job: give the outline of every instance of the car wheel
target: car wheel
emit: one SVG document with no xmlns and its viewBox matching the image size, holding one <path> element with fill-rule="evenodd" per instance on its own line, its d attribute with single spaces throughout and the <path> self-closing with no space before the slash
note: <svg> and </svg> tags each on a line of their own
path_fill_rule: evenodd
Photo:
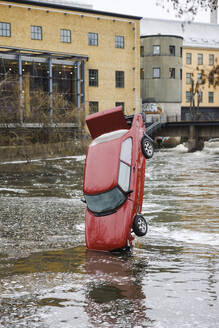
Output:
<svg viewBox="0 0 219 328">
<path fill-rule="evenodd" d="M 145 158 L 148 159 L 152 158 L 154 153 L 154 147 L 153 143 L 150 139 L 145 136 L 143 136 L 141 140 L 141 144 L 142 152 Z"/>
<path fill-rule="evenodd" d="M 133 222 L 133 226 L 132 227 L 135 234 L 140 237 L 141 236 L 147 235 L 146 234 L 148 229 L 146 220 L 145 219 L 142 215 L 136 215 Z"/>
</svg>

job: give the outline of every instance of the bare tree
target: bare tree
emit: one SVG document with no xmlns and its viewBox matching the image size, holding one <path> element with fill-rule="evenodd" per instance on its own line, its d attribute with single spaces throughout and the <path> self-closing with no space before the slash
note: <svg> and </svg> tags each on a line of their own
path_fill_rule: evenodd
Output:
<svg viewBox="0 0 219 328">
<path fill-rule="evenodd" d="M 168 8 L 170 5 L 174 9 L 178 17 L 181 17 L 186 14 L 192 14 L 190 15 L 194 16 L 197 14 L 200 9 L 208 10 L 210 9 L 211 11 L 215 10 L 218 6 L 218 0 L 157 0 L 157 5 L 160 5 L 164 7 L 162 8 Z"/>
<path fill-rule="evenodd" d="M 209 85 L 213 85 L 214 89 L 215 88 L 219 86 L 219 65 L 215 65 L 217 66 L 214 66 L 211 70 L 208 75 L 208 79 Z"/>
<path fill-rule="evenodd" d="M 191 119 L 193 120 L 202 119 L 206 119 L 200 111 L 200 104 L 202 101 L 202 91 L 204 90 L 205 86 L 211 87 L 212 86 L 215 90 L 219 85 L 219 66 L 217 63 L 210 71 L 206 69 L 201 69 L 200 71 L 199 67 L 196 68 L 196 72 L 200 73 L 199 78 L 195 77 L 197 74 L 192 73 L 190 91 L 190 111 Z"/>
</svg>

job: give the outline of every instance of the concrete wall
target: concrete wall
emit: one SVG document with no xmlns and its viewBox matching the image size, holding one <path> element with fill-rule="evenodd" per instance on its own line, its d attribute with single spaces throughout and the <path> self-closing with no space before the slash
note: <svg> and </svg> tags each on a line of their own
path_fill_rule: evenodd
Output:
<svg viewBox="0 0 219 328">
<path fill-rule="evenodd" d="M 134 17 L 122 15 L 111 16 L 85 10 L 81 11 L 68 10 L 56 8 L 50 8 L 34 5 L 22 4 L 20 3 L 1 1 L 0 6 L 0 21 L 10 23 L 11 25 L 11 37 L 0 37 L 0 45 L 5 46 L 52 51 L 65 52 L 69 54 L 79 54 L 88 55 L 89 59 L 85 66 L 85 107 L 87 111 L 89 101 L 98 101 L 100 110 L 115 106 L 115 102 L 125 102 L 125 111 L 130 114 L 140 111 L 140 32 L 139 19 Z M 98 69 L 99 73 L 99 87 L 89 87 L 88 82 L 88 69 Z M 42 26 L 43 34 L 43 40 L 31 40 L 30 29 L 31 25 Z M 125 71 L 125 88 L 115 88 L 115 71 Z M 60 29 L 71 29 L 72 43 L 64 43 L 60 42 Z M 98 33 L 98 46 L 88 46 L 88 32 Z M 124 36 L 125 41 L 125 45 L 124 49 L 115 48 L 114 40 L 115 35 Z"/>
</svg>

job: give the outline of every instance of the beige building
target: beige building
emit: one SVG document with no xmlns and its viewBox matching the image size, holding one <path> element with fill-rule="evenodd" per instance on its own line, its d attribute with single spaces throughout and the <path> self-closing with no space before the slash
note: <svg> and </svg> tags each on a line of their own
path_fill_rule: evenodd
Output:
<svg viewBox="0 0 219 328">
<path fill-rule="evenodd" d="M 197 91 L 194 96 L 195 105 L 199 106 L 202 118 L 204 119 L 213 118 L 211 119 L 219 118 L 219 86 L 214 87 L 214 81 L 209 80 L 209 74 L 212 70 L 219 62 L 219 48 L 208 47 L 204 48 L 205 47 L 200 45 L 196 47 L 194 46 L 185 46 L 183 50 L 183 73 L 182 108 L 182 112 L 188 117 L 189 110 L 191 98 L 192 84 L 192 79 L 194 82 L 194 93 L 197 86 Z M 207 38 L 206 41 L 207 44 Z"/>
<path fill-rule="evenodd" d="M 198 92 L 194 97 L 196 107 L 199 101 L 199 113 L 202 119 L 209 118 L 214 119 L 219 118 L 219 86 L 215 87 L 212 82 L 208 80 L 209 72 L 214 68 L 219 65 L 219 24 L 195 23 L 184 23 L 178 21 L 144 18 L 141 22 L 141 43 L 147 37 L 161 39 L 165 37 L 165 35 L 183 37 L 182 52 L 182 64 L 177 67 L 182 71 L 181 76 L 182 82 L 181 115 L 182 119 L 189 118 L 192 80 L 194 81 L 194 86 L 198 85 Z M 170 88 L 168 83 L 163 84 L 164 90 L 161 92 L 165 93 L 165 88 L 169 88 L 165 95 L 170 95 L 170 91 L 172 91 L 172 104 L 174 104 L 174 100 L 176 96 L 174 88 Z M 175 110 L 172 105 L 171 110 L 164 108 L 164 112 L 168 115 L 178 114 L 178 109 L 177 102 L 175 102 Z M 163 55 L 161 51 L 160 58 L 160 64 L 156 63 L 157 67 L 161 66 L 165 58 L 168 54 L 167 53 Z M 147 56 L 142 59 L 144 61 L 149 61 Z M 161 81 L 167 77 L 160 75 L 160 76 Z M 156 55 L 156 60 L 159 61 L 159 56 Z M 157 102 L 161 102 L 162 99 L 157 99 Z M 172 66 L 170 62 L 168 66 Z M 159 94 L 159 90 L 156 92 Z"/>
<path fill-rule="evenodd" d="M 6 78 L 10 81 L 17 82 L 19 98 L 18 104 L 19 119 L 24 122 L 39 105 L 39 95 L 44 97 L 44 103 L 43 108 L 49 110 L 52 115 L 56 108 L 65 110 L 75 108 L 85 109 L 86 113 L 98 111 L 122 104 L 126 114 L 132 114 L 140 111 L 140 17 L 97 11 L 87 7 L 78 7 L 68 1 L 68 5 L 60 2 L 16 0 L 12 1 L 0 0 L 0 76 L 1 80 Z M 15 110 L 12 105 L 5 102 L 0 105 L 11 112 Z M 11 88 L 14 84 L 9 82 L 4 93 L 12 94 Z"/>
</svg>

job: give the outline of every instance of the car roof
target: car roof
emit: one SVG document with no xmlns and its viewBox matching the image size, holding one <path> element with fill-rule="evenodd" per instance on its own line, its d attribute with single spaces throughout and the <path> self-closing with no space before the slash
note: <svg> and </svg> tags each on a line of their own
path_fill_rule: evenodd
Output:
<svg viewBox="0 0 219 328">
<path fill-rule="evenodd" d="M 108 141 L 99 143 L 91 144 L 88 149 L 85 166 L 84 183 L 83 190 L 85 194 L 96 194 L 104 192 L 113 188 L 118 184 L 118 176 L 120 156 L 121 146 L 121 141 L 123 140 L 124 132 L 121 137 Z"/>
</svg>

